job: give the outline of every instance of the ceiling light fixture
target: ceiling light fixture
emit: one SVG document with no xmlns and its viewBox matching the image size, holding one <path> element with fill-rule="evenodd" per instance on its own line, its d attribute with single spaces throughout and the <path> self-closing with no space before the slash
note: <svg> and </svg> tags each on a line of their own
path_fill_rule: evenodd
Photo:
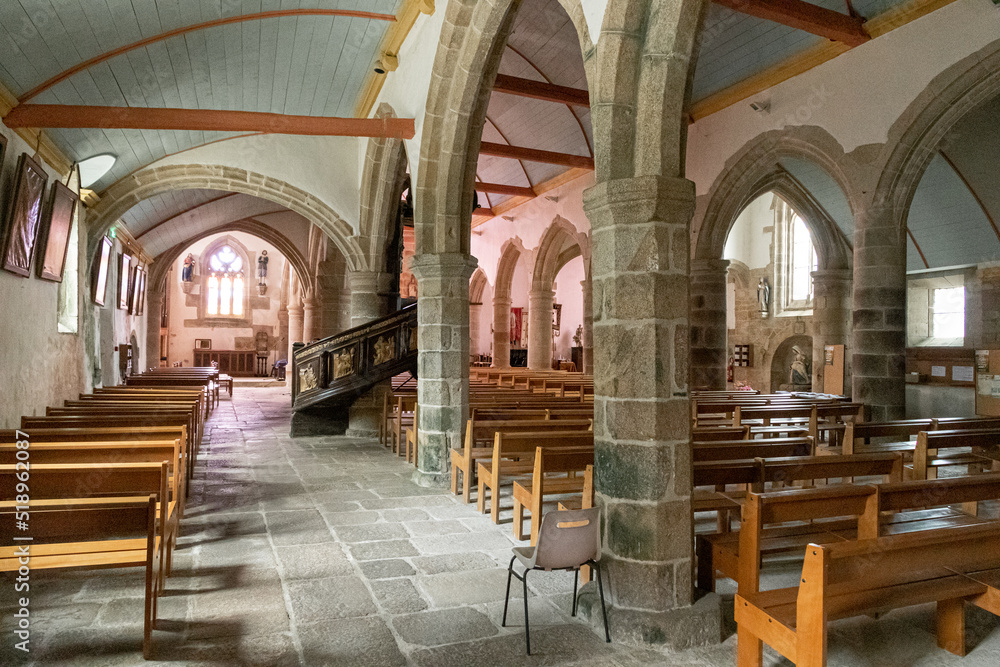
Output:
<svg viewBox="0 0 1000 667">
<path fill-rule="evenodd" d="M 770 103 L 769 99 L 764 101 L 756 101 L 750 102 L 750 107 L 755 111 L 759 113 L 766 113 L 770 111 Z"/>
<path fill-rule="evenodd" d="M 107 174 L 113 167 L 117 160 L 117 156 L 110 154 L 101 154 L 85 159 L 79 163 L 80 177 L 80 184 L 81 188 L 89 188 Z"/>
</svg>

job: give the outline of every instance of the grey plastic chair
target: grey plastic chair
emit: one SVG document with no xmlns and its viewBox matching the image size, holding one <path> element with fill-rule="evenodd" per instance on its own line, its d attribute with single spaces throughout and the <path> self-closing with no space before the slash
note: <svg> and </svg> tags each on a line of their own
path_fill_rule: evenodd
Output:
<svg viewBox="0 0 1000 667">
<path fill-rule="evenodd" d="M 537 543 L 532 547 L 513 547 L 514 554 L 509 565 L 502 626 L 506 624 L 512 575 L 522 581 L 524 604 L 526 651 L 530 656 L 530 633 L 528 613 L 527 575 L 530 570 L 575 570 L 572 615 L 576 616 L 579 571 L 582 566 L 589 565 L 596 571 L 601 600 L 606 639 L 610 643 L 610 639 L 600 566 L 601 545 L 600 540 L 600 507 L 578 510 L 551 511 L 543 515 L 539 529 Z M 519 560 L 524 569 L 521 575 L 514 571 L 514 562 Z"/>
</svg>

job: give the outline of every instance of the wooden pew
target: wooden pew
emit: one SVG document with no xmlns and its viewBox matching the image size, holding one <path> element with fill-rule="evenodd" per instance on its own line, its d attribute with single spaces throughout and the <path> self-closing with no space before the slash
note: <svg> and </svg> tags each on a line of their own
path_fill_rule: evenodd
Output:
<svg viewBox="0 0 1000 667">
<path fill-rule="evenodd" d="M 12 546 L 0 546 L 0 572 L 16 572 L 24 564 L 23 555 L 27 552 L 31 570 L 125 568 L 144 567 L 144 596 L 142 648 L 144 659 L 152 658 L 152 632 L 156 617 L 156 604 L 162 578 L 161 540 L 157 530 L 157 499 L 154 494 L 147 497 L 98 498 L 91 501 L 79 500 L 71 504 L 32 499 L 29 519 L 31 542 L 14 542 Z M 23 512 L 15 501 L 3 500 L 0 504 L 0 523 L 13 526 L 16 517 Z"/>
<path fill-rule="evenodd" d="M 523 524 L 525 507 L 531 515 L 531 529 L 530 538 L 532 546 L 536 543 L 542 515 L 542 506 L 547 495 L 574 494 L 583 492 L 585 477 L 576 473 L 581 473 L 594 464 L 594 451 L 592 445 L 588 447 L 565 447 L 555 448 L 537 447 L 533 459 L 533 470 L 530 480 L 518 480 L 514 482 L 513 494 L 514 502 L 514 532 L 516 539 L 523 540 Z M 566 476 L 554 478 L 550 475 L 561 473 Z"/>
<path fill-rule="evenodd" d="M 698 442 L 692 443 L 692 460 L 696 462 L 701 461 L 725 461 L 745 459 L 788 457 L 799 456 L 813 456 L 815 452 L 815 445 L 811 436 L 792 438 L 778 438 L 763 440 L 725 440 L 714 442 Z"/>
<path fill-rule="evenodd" d="M 31 464 L 30 469 L 30 495 L 32 506 L 41 501 L 66 501 L 61 504 L 57 502 L 50 503 L 50 507 L 71 506 L 83 499 L 90 499 L 106 497 L 147 497 L 153 494 L 157 502 L 157 534 L 159 538 L 159 559 L 164 565 L 172 560 L 171 526 L 176 517 L 171 511 L 170 490 L 170 470 L 168 461 L 146 463 L 87 463 L 65 464 Z M 17 494 L 17 464 L 0 464 L 0 500 L 5 501 L 15 499 Z M 163 582 L 164 568 L 160 568 L 160 586 Z"/>
<path fill-rule="evenodd" d="M 515 431 L 506 429 L 496 431 L 490 459 L 480 459 L 477 464 L 477 482 L 478 486 L 477 507 L 480 513 L 486 513 L 486 489 L 490 489 L 490 514 L 494 523 L 499 523 L 499 486 L 513 476 L 531 474 L 534 469 L 533 454 L 542 449 L 589 448 L 593 450 L 594 443 L 592 431 L 586 430 L 566 430 L 560 429 Z"/>
<path fill-rule="evenodd" d="M 850 423 L 846 424 L 843 446 L 844 454 L 884 451 L 900 451 L 911 455 L 915 447 L 915 439 L 920 431 L 1000 429 L 1000 418 L 940 418 L 938 419 L 916 419 L 882 422 Z M 879 442 L 870 442 L 877 438 Z"/>
<path fill-rule="evenodd" d="M 732 427 L 730 426 L 703 426 L 691 428 L 691 440 L 694 442 L 706 442 L 724 440 L 728 441 L 735 440 L 749 440 L 750 436 L 750 430 L 749 426 Z"/>
<path fill-rule="evenodd" d="M 741 530 L 756 531 L 756 557 L 759 563 L 764 557 L 802 549 L 809 543 L 824 544 L 853 539 L 872 539 L 882 535 L 982 523 L 976 516 L 976 506 L 980 501 L 1000 499 L 1000 473 L 979 476 L 923 481 L 892 482 L 866 485 L 837 485 L 812 489 L 793 489 L 769 492 L 761 495 L 772 509 L 766 517 L 779 516 L 785 525 L 770 526 L 752 522 L 764 516 L 760 513 L 744 515 Z M 725 534 L 699 534 L 696 539 L 698 586 L 713 591 L 718 571 L 732 579 L 737 579 L 741 537 L 737 533 Z M 948 506 L 963 505 L 963 512 Z"/>
<path fill-rule="evenodd" d="M 971 470 L 989 468 L 995 462 L 984 454 L 984 450 L 990 449 L 995 450 L 1000 443 L 1000 429 L 983 429 L 979 430 L 952 430 L 922 431 L 918 434 L 913 456 L 913 480 L 935 479 L 938 468 L 950 466 L 964 465 L 969 466 Z M 940 453 L 942 449 L 968 448 L 972 448 L 972 452 Z"/>
<path fill-rule="evenodd" d="M 476 464 L 481 460 L 492 457 L 495 435 L 499 430 L 511 434 L 519 432 L 541 432 L 553 430 L 564 431 L 591 430 L 592 424 L 591 419 L 542 419 L 535 418 L 520 420 L 482 420 L 470 419 L 467 423 L 463 448 L 450 450 L 451 476 L 452 492 L 458 495 L 458 472 L 462 473 L 462 491 L 463 501 L 467 503 L 471 502 L 471 488 Z"/>
<path fill-rule="evenodd" d="M 966 601 L 1000 616 L 1000 581 L 992 570 L 1000 569 L 1000 523 L 992 523 L 951 527 L 822 545 L 810 544 L 804 548 L 804 560 L 799 586 L 760 592 L 758 559 L 740 557 L 739 589 L 735 602 L 735 615 L 738 626 L 737 666 L 759 667 L 763 664 L 762 641 L 801 667 L 820 667 L 827 663 L 827 621 L 927 603 L 937 603 L 937 645 L 957 655 L 965 654 L 964 605 Z M 773 508 L 752 495 L 744 509 L 748 525 L 782 521 L 780 509 Z M 756 531 L 741 531 L 741 554 L 757 553 Z"/>
</svg>

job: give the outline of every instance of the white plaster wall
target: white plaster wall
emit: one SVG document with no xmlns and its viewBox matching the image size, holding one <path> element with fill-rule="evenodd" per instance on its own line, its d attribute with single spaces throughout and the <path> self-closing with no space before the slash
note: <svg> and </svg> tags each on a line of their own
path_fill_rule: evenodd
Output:
<svg viewBox="0 0 1000 667">
<path fill-rule="evenodd" d="M 495 285 L 501 249 L 505 241 L 516 236 L 521 239 L 526 250 L 531 251 L 538 247 L 541 237 L 558 216 L 570 221 L 578 232 L 589 233 L 590 224 L 583 210 L 583 191 L 594 184 L 594 174 L 590 173 L 502 214 L 514 218 L 512 222 L 499 215 L 474 229 L 471 239 L 471 254 L 477 258 L 491 285 Z M 558 199 L 553 202 L 549 197 Z"/>
<path fill-rule="evenodd" d="M 262 174 L 288 183 L 312 194 L 328 205 L 357 232 L 359 226 L 360 204 L 359 184 L 360 172 L 355 157 L 363 140 L 352 137 L 327 137 L 276 135 L 257 135 L 209 144 L 167 157 L 153 163 L 150 167 L 179 164 L 199 164 L 229 166 Z"/>
<path fill-rule="evenodd" d="M 686 177 L 696 182 L 698 195 L 707 193 L 731 156 L 758 134 L 790 125 L 814 125 L 826 129 L 849 152 L 862 145 L 885 142 L 891 126 L 932 79 L 957 61 L 986 46 L 1000 37 L 1000 13 L 990 0 L 957 0 L 955 2 L 746 100 L 698 121 L 689 128 Z M 748 106 L 751 100 L 770 100 L 770 113 L 756 113 Z"/>
<path fill-rule="evenodd" d="M 20 417 L 44 414 L 46 406 L 61 405 L 63 400 L 76 398 L 79 393 L 91 390 L 91 378 L 83 333 L 57 333 L 59 283 L 40 280 L 34 273 L 28 279 L 0 270 L 0 304 L 3 314 L 0 318 L 0 428 L 18 427 Z M 0 180 L 0 210 L 5 216 L 19 155 L 24 152 L 33 153 L 34 149 L 1 124 L 0 130 L 9 142 Z M 90 282 L 85 279 L 77 281 L 80 318 L 92 317 L 89 296 L 82 300 Z M 86 246 L 86 230 L 81 233 L 79 265 L 85 265 L 83 250 Z M 49 175 L 49 188 L 57 176 L 43 164 Z M 0 225 L 0 229 L 5 228 L 5 219 Z M 78 331 L 85 331 L 82 323 Z"/>
<path fill-rule="evenodd" d="M 484 288 L 482 296 L 482 305 L 479 314 L 479 334 L 477 339 L 472 342 L 471 354 L 491 354 L 493 341 L 492 335 L 493 317 L 493 286 L 488 284 Z"/>
<path fill-rule="evenodd" d="M 404 141 L 412 182 L 416 183 L 424 118 L 433 65 L 447 8 L 445 2 L 439 2 L 433 15 L 420 14 L 400 50 L 398 57 L 399 64 L 397 70 L 388 74 L 371 112 L 372 116 L 383 102 L 389 104 L 399 118 L 413 118 L 415 122 L 415 137 Z M 361 140 L 358 154 L 358 184 L 360 188 L 364 162 L 368 141 Z"/>
<path fill-rule="evenodd" d="M 573 337 L 578 326 L 583 325 L 583 289 L 581 283 L 585 277 L 582 257 L 577 257 L 570 261 L 561 269 L 556 278 L 555 303 L 562 304 L 560 335 L 556 337 L 555 358 L 559 359 L 572 360 L 571 349 L 574 345 Z"/>
<path fill-rule="evenodd" d="M 722 257 L 728 260 L 736 260 L 746 264 L 749 269 L 758 269 L 767 267 L 771 262 L 771 247 L 773 238 L 774 212 L 770 209 L 774 194 L 766 193 L 750 203 L 738 217 L 729 233 Z"/>
<path fill-rule="evenodd" d="M 252 327 L 186 327 L 183 321 L 198 318 L 199 310 L 197 306 L 188 306 L 185 293 L 180 289 L 180 277 L 184 259 L 189 252 L 194 254 L 200 270 L 205 250 L 222 237 L 232 237 L 244 246 L 251 255 L 252 265 L 247 272 L 247 287 L 252 298 L 257 296 L 256 281 L 256 258 L 262 250 L 266 250 L 269 258 L 267 278 L 269 309 L 252 309 L 252 324 L 274 327 L 274 334 L 271 338 L 272 347 L 276 346 L 275 338 L 278 334 L 278 313 L 280 309 L 281 279 L 286 258 L 276 248 L 252 235 L 240 232 L 228 232 L 214 235 L 197 242 L 183 252 L 175 262 L 167 278 L 169 293 L 169 342 L 168 365 L 181 361 L 186 366 L 192 366 L 195 339 L 212 339 L 212 350 L 234 350 L 236 337 L 253 337 Z M 194 281 L 200 283 L 200 274 L 196 274 Z M 198 294 L 204 295 L 199 289 Z"/>
</svg>

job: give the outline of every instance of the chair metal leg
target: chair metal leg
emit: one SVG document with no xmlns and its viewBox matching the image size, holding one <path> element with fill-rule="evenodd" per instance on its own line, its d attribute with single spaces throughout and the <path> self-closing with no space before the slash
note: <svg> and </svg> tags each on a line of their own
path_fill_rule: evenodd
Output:
<svg viewBox="0 0 1000 667">
<path fill-rule="evenodd" d="M 571 616 L 576 616 L 577 606 L 577 594 L 579 575 L 579 569 L 574 570 L 574 583 L 573 598 L 572 611 Z"/>
<path fill-rule="evenodd" d="M 597 574 L 600 595 L 602 607 L 602 611 L 606 634 L 606 642 L 609 643 L 611 642 L 608 624 L 602 580 L 601 568 L 598 562 L 594 561 L 593 564 Z"/>
<path fill-rule="evenodd" d="M 521 577 L 523 586 L 524 604 L 526 648 L 527 655 L 530 655 L 530 637 L 528 603 L 528 593 L 526 581 L 528 572 L 526 569 Z"/>
<path fill-rule="evenodd" d="M 512 557 L 508 569 L 508 575 L 505 599 L 505 603 L 502 623 L 502 627 L 505 627 L 508 608 L 511 579 L 513 572 L 513 566 L 516 556 Z"/>
</svg>

